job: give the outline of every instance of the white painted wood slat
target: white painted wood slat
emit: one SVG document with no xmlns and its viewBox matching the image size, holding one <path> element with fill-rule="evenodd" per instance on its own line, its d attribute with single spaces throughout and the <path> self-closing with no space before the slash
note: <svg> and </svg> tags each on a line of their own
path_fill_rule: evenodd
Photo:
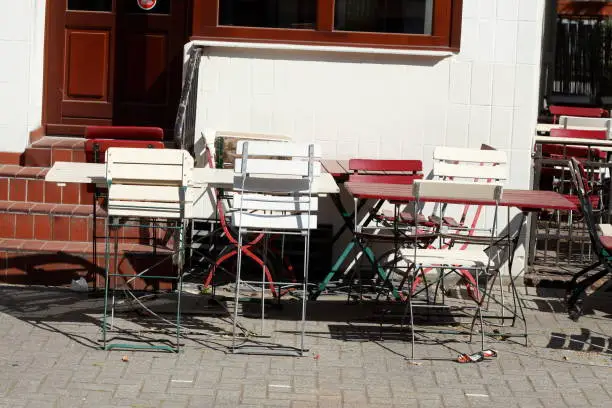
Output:
<svg viewBox="0 0 612 408">
<path fill-rule="evenodd" d="M 174 186 L 156 185 L 140 185 L 118 184 L 112 184 L 109 189 L 109 199 L 118 200 L 132 200 L 139 201 L 162 202 L 180 202 L 181 200 L 188 201 L 193 201 L 189 196 L 193 194 L 193 189 L 186 189 L 183 197 L 181 197 L 181 187 Z"/>
<path fill-rule="evenodd" d="M 452 164 L 452 163 L 436 161 L 434 164 L 433 174 L 438 177 L 448 177 L 461 178 L 480 179 L 484 180 L 488 179 L 499 180 L 505 180 L 508 178 L 507 171 L 507 167 L 502 165 L 494 166 L 489 165 L 467 164 Z"/>
<path fill-rule="evenodd" d="M 274 230 L 300 230 L 313 229 L 317 228 L 317 215 L 310 215 L 310 219 L 306 213 L 285 215 L 273 214 L 249 213 L 243 213 L 237 212 L 232 214 L 233 220 L 233 224 L 236 226 L 241 226 L 245 228 L 265 229 Z"/>
<path fill-rule="evenodd" d="M 284 175 L 295 176 L 302 176 L 304 177 L 309 175 L 309 165 L 308 161 L 298 160 L 286 160 L 258 159 L 248 158 L 245 171 L 250 174 L 271 175 L 276 175 L 280 176 Z M 321 167 L 320 162 L 313 162 L 313 176 L 319 176 L 321 173 Z M 236 159 L 234 167 L 236 173 L 242 173 L 242 159 Z"/>
<path fill-rule="evenodd" d="M 318 197 L 298 196 L 278 196 L 259 194 L 235 194 L 234 198 L 233 207 L 237 209 L 250 210 L 285 211 L 297 212 L 314 211 L 318 211 Z"/>
<path fill-rule="evenodd" d="M 434 160 L 449 161 L 455 161 L 479 163 L 491 163 L 504 164 L 508 162 L 507 156 L 505 152 L 497 150 L 484 150 L 469 148 L 463 148 L 438 146 L 434 150 L 434 154 L 433 156 Z"/>
<path fill-rule="evenodd" d="M 186 167 L 193 166 L 193 159 L 187 151 L 176 149 L 157 149 L 135 148 L 108 148 L 106 155 L 106 162 L 119 163 L 136 163 L 162 165 L 166 164 L 171 165 L 181 165 L 185 164 Z"/>
<path fill-rule="evenodd" d="M 243 148 L 245 144 L 248 144 L 248 156 L 269 156 L 292 157 L 308 157 L 310 152 L 310 145 L 313 149 L 313 158 L 321 158 L 321 151 L 320 146 L 316 144 L 296 143 L 283 143 L 264 141 L 249 141 L 243 140 L 238 142 L 236 152 L 239 156 L 243 154 Z"/>
<path fill-rule="evenodd" d="M 461 182 L 438 180 L 417 180 L 414 184 L 414 192 L 415 196 L 423 198 L 436 198 L 454 200 L 460 199 L 468 201 L 473 200 L 475 201 L 480 200 L 493 201 L 500 200 L 502 195 L 503 187 L 500 183 L 489 183 Z"/>
</svg>

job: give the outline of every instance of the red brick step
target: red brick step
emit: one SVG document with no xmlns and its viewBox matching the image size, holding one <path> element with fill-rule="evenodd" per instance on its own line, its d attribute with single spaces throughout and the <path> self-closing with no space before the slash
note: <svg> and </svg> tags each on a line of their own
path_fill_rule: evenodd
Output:
<svg viewBox="0 0 612 408">
<path fill-rule="evenodd" d="M 70 204 L 88 204 L 92 206 L 93 194 L 88 185 L 71 183 L 61 187 L 54 182 L 46 182 L 44 178 L 49 169 L 42 167 L 28 167 L 12 165 L 0 165 L 0 200 L 22 201 L 26 202 L 41 203 Z"/>
<path fill-rule="evenodd" d="M 46 136 L 31 144 L 24 152 L 22 156 L 22 161 L 23 165 L 30 167 L 34 166 L 39 167 L 51 167 L 56 161 L 79 162 L 85 162 L 85 139 L 82 138 Z"/>
</svg>

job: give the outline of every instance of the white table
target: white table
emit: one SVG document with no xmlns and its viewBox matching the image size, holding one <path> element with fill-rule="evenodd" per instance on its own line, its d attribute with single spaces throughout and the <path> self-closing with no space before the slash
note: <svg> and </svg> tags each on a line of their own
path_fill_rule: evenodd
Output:
<svg viewBox="0 0 612 408">
<path fill-rule="evenodd" d="M 74 183 L 95 183 L 101 186 L 106 186 L 105 164 L 91 163 L 56 162 L 46 175 L 45 180 L 51 182 L 55 182 L 59 184 Z M 207 187 L 229 189 L 233 188 L 234 178 L 234 171 L 231 169 L 216 169 L 208 168 L 194 168 L 193 181 L 193 188 L 205 188 Z M 335 194 L 339 192 L 339 188 L 331 174 L 325 173 L 315 178 L 312 187 L 312 192 L 318 195 Z"/>
<path fill-rule="evenodd" d="M 217 169 L 206 167 L 208 168 L 194 168 L 193 185 L 189 187 L 188 196 L 193 197 L 193 218 L 206 219 L 214 218 L 216 211 L 215 205 L 216 197 L 212 189 L 221 188 L 231 190 L 234 183 L 234 169 Z M 101 187 L 106 187 L 106 175 L 105 164 L 91 163 L 56 162 L 46 175 L 45 180 L 63 185 L 67 183 L 94 183 Z M 331 174 L 324 173 L 314 179 L 312 187 L 313 194 L 322 196 L 339 193 L 339 188 Z"/>
</svg>

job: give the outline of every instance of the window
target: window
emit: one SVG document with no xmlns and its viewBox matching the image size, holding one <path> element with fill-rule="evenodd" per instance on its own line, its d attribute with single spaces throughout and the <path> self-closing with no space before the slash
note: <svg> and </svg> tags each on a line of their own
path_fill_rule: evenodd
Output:
<svg viewBox="0 0 612 408">
<path fill-rule="evenodd" d="M 462 6 L 462 0 L 195 0 L 193 34 L 195 39 L 211 39 L 260 42 L 273 42 L 394 48 L 421 48 L 459 51 L 459 43 Z"/>
</svg>

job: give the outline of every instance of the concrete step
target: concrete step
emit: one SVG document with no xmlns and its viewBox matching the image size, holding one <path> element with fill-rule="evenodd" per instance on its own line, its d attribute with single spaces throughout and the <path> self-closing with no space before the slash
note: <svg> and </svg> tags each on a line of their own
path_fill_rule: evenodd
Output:
<svg viewBox="0 0 612 408">
<path fill-rule="evenodd" d="M 103 288 L 105 272 L 105 245 L 102 241 L 97 244 L 97 252 L 94 257 L 92 244 L 87 242 L 78 242 L 14 239 L 0 239 L 0 283 L 22 284 L 69 285 L 74 278 L 85 277 L 90 287 Z M 154 251 L 152 246 L 129 243 L 122 243 L 118 247 L 117 268 L 115 268 L 114 257 L 110 257 L 109 271 L 132 276 L 149 268 L 147 275 L 168 276 L 176 276 L 176 271 L 171 258 L 172 251 L 167 247 L 157 247 Z M 127 281 L 134 290 L 172 290 L 173 281 L 169 279 L 134 279 L 118 277 L 111 279 L 111 285 L 119 287 Z"/>
</svg>

